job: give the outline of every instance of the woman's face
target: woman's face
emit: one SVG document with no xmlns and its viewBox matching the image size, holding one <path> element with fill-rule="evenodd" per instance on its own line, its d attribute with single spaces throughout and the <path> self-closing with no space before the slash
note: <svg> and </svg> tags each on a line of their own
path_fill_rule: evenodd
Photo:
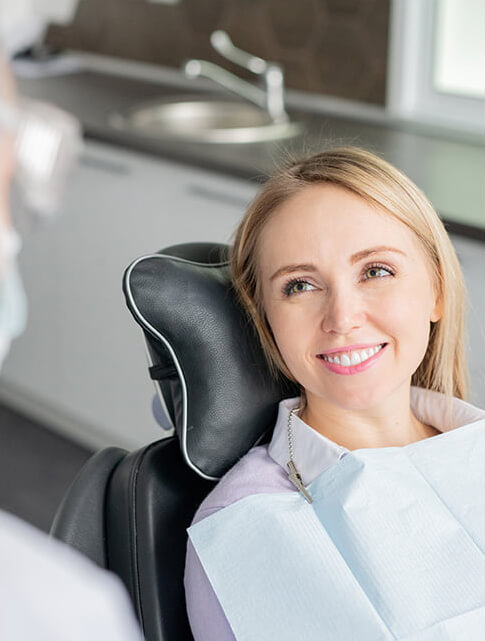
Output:
<svg viewBox="0 0 485 641">
<path fill-rule="evenodd" d="M 352 192 L 334 185 L 308 186 L 293 196 L 275 211 L 263 228 L 258 248 L 264 307 L 278 347 L 289 370 L 306 391 L 309 402 L 314 396 L 344 409 L 363 409 L 375 407 L 400 389 L 408 391 L 411 377 L 424 357 L 429 339 L 430 322 L 440 319 L 427 260 L 415 236 L 407 227 L 384 212 L 378 211 Z"/>
</svg>

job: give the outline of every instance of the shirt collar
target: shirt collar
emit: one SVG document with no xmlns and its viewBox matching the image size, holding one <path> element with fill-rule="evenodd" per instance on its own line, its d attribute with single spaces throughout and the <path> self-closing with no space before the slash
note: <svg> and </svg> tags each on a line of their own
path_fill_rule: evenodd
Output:
<svg viewBox="0 0 485 641">
<path fill-rule="evenodd" d="M 319 433 L 294 414 L 292 421 L 292 428 L 294 440 L 294 458 L 305 485 L 309 484 L 324 471 L 336 463 L 350 451 L 346 448 L 341 446 Z M 411 408 L 415 416 L 422 422 L 430 425 L 443 432 L 480 420 L 485 419 L 485 411 L 454 397 L 451 404 L 451 410 L 448 414 L 447 399 L 444 394 L 416 387 L 411 387 Z M 280 465 L 288 472 L 287 464 L 289 460 L 288 439 L 288 420 L 290 411 L 299 406 L 300 398 L 296 397 L 280 401 L 277 420 L 271 441 L 268 448 L 268 452 L 272 459 Z"/>
</svg>

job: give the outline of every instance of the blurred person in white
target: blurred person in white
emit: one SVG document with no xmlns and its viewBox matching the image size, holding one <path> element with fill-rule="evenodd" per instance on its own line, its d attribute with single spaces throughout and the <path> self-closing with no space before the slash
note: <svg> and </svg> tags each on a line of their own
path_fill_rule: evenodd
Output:
<svg viewBox="0 0 485 641">
<path fill-rule="evenodd" d="M 28 524 L 0 510 L 0 640 L 6 641 L 141 641 L 142 636 L 134 616 L 129 598 L 121 582 L 115 575 L 103 570 L 69 547 L 48 537 Z M 9 208 L 9 192 L 12 180 L 16 179 L 27 207 L 41 216 L 53 211 L 63 182 L 81 147 L 80 127 L 74 118 L 52 106 L 22 100 L 16 96 L 14 82 L 9 70 L 7 57 L 0 45 L 0 368 L 14 338 L 22 332 L 26 324 L 27 304 L 16 261 L 21 245 L 20 237 L 14 228 Z"/>
</svg>

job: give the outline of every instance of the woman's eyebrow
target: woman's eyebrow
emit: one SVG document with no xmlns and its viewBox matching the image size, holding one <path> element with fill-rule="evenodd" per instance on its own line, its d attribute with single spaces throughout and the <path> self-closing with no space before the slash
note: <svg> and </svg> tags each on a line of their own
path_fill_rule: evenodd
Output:
<svg viewBox="0 0 485 641">
<path fill-rule="evenodd" d="M 406 257 L 406 255 L 402 250 L 395 248 L 387 246 L 377 246 L 371 248 L 365 249 L 355 253 L 350 257 L 350 263 L 353 264 L 376 253 L 389 252 L 395 252 L 400 254 Z"/>
<path fill-rule="evenodd" d="M 376 253 L 389 252 L 395 252 L 405 256 L 407 255 L 402 250 L 387 246 L 377 246 L 371 248 L 365 249 L 355 253 L 350 257 L 350 263 L 353 264 Z M 310 263 L 300 263 L 298 264 L 292 264 L 280 267 L 273 274 L 270 278 L 270 282 L 282 275 L 300 271 L 311 272 L 317 271 L 316 266 Z"/>
<path fill-rule="evenodd" d="M 283 266 L 276 270 L 270 278 L 271 281 L 284 274 L 287 274 L 299 271 L 314 272 L 318 269 L 312 264 L 291 264 L 289 265 Z"/>
</svg>

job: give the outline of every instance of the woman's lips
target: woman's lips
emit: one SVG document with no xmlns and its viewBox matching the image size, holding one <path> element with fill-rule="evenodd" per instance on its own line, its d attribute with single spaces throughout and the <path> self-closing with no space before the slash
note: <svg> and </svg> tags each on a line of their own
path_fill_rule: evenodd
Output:
<svg viewBox="0 0 485 641">
<path fill-rule="evenodd" d="M 333 373 L 344 375 L 350 375 L 359 373 L 374 365 L 382 355 L 386 349 L 388 343 L 377 344 L 365 346 L 352 346 L 352 349 L 347 348 L 346 350 L 336 349 L 317 355 L 317 357 L 323 365 Z"/>
<path fill-rule="evenodd" d="M 330 349 L 320 354 L 322 356 L 326 356 L 341 353 L 347 353 L 356 350 L 364 350 L 370 348 L 377 347 L 386 343 L 382 342 L 371 342 L 373 343 L 358 344 L 350 345 L 343 347 L 338 347 Z"/>
</svg>

